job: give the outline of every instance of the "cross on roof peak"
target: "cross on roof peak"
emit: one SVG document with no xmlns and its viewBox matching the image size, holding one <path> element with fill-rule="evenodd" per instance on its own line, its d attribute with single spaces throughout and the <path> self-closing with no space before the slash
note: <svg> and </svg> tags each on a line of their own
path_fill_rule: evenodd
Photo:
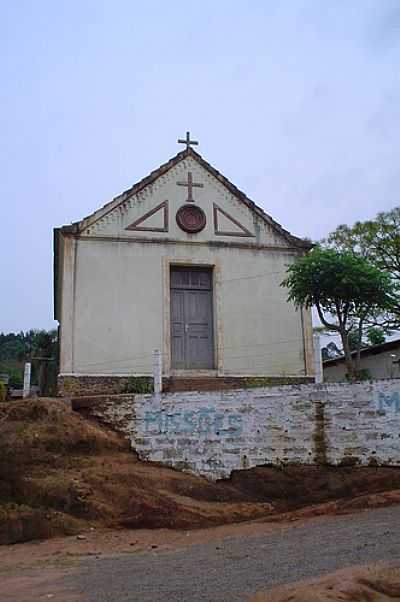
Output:
<svg viewBox="0 0 400 602">
<path fill-rule="evenodd" d="M 198 141 L 192 140 L 190 138 L 190 133 L 188 130 L 186 133 L 186 138 L 184 139 L 178 139 L 178 141 L 177 142 L 181 144 L 186 144 L 186 149 L 189 149 L 191 145 L 197 145 L 199 144 Z"/>
</svg>

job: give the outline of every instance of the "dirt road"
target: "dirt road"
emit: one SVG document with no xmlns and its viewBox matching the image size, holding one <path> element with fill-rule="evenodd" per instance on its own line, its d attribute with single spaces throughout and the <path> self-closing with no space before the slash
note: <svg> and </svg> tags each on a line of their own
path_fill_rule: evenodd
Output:
<svg viewBox="0 0 400 602">
<path fill-rule="evenodd" d="M 400 560 L 400 505 L 338 517 L 316 518 L 299 523 L 274 525 L 257 524 L 236 526 L 233 530 L 208 530 L 208 537 L 196 537 L 195 533 L 171 535 L 170 542 L 164 530 L 162 543 L 155 530 L 152 538 L 146 540 L 146 550 L 135 551 L 138 546 L 128 547 L 125 553 L 112 554 L 105 557 L 97 543 L 97 551 L 83 556 L 58 554 L 55 566 L 51 567 L 40 562 L 36 567 L 23 569 L 9 566 L 6 571 L 1 571 L 0 599 L 5 602 L 41 600 L 99 602 L 162 602 L 223 602 L 247 601 L 254 593 L 277 585 L 331 572 L 343 567 L 372 563 L 379 561 L 394 562 Z M 29 553 L 34 561 L 34 544 L 22 544 L 8 548 L 18 553 L 26 546 L 30 546 Z M 129 537 L 132 542 L 140 532 L 129 531 Z M 37 549 L 43 551 L 47 543 L 41 543 Z"/>
</svg>

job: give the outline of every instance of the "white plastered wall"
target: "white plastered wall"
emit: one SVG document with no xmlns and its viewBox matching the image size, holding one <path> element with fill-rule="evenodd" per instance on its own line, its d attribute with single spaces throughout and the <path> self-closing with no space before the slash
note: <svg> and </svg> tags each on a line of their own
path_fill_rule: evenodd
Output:
<svg viewBox="0 0 400 602">
<path fill-rule="evenodd" d="M 93 240 L 75 240 L 75 278 L 68 277 L 63 280 L 70 293 L 63 295 L 63 305 L 73 302 L 73 308 L 62 313 L 71 316 L 64 326 L 64 334 L 68 331 L 61 358 L 61 372 L 84 374 L 141 374 L 151 373 L 153 351 L 158 348 L 164 352 L 164 365 L 168 373 L 168 333 L 169 297 L 167 274 L 172 263 L 213 266 L 217 276 L 214 280 L 214 334 L 216 338 L 216 366 L 221 374 L 255 374 L 284 376 L 305 374 L 304 316 L 286 301 L 287 291 L 279 285 L 293 256 L 289 252 L 245 249 L 232 247 L 222 248 L 151 243 Z"/>
</svg>

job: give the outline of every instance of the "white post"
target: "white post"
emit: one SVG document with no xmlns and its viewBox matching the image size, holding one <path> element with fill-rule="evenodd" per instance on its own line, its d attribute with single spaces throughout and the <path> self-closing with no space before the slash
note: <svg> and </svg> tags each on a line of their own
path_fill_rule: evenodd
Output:
<svg viewBox="0 0 400 602">
<path fill-rule="evenodd" d="M 314 351 L 315 373 L 315 381 L 317 384 L 323 382 L 323 369 L 321 349 L 321 343 L 319 334 L 314 334 Z"/>
<path fill-rule="evenodd" d="M 23 394 L 23 398 L 25 398 L 29 397 L 30 393 L 31 375 L 31 365 L 30 361 L 25 363 L 24 373 Z"/>
<path fill-rule="evenodd" d="M 162 356 L 160 350 L 154 350 L 153 369 L 154 391 L 155 396 L 159 398 L 162 391 Z"/>
</svg>

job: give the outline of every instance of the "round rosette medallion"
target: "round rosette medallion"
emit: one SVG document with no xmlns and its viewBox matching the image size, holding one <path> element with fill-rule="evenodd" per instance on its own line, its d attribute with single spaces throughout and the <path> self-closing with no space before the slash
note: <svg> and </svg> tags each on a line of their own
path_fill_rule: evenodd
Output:
<svg viewBox="0 0 400 602">
<path fill-rule="evenodd" d="M 185 205 L 180 207 L 176 215 L 176 220 L 179 227 L 186 232 L 191 233 L 195 233 L 199 232 L 205 228 L 206 222 L 206 216 L 203 210 L 199 207 L 195 205 Z"/>
</svg>

